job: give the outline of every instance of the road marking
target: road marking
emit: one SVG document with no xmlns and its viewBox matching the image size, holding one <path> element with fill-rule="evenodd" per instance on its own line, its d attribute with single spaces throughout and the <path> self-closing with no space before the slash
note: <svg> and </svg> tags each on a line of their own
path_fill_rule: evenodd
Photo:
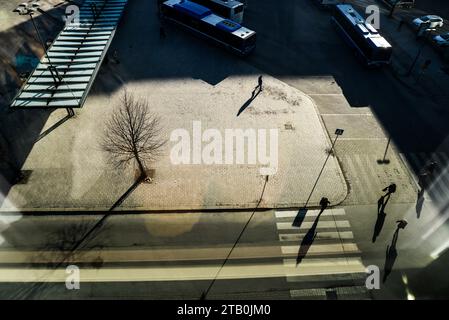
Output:
<svg viewBox="0 0 449 320">
<path fill-rule="evenodd" d="M 275 217 L 278 218 L 290 218 L 298 216 L 299 212 L 299 210 L 296 210 L 292 211 L 275 211 Z M 331 215 L 337 216 L 341 216 L 345 215 L 345 213 L 343 209 L 326 209 L 322 214 L 322 216 L 333 216 Z M 307 212 L 305 216 L 310 217 L 315 217 L 319 215 L 320 210 L 307 210 Z"/>
<path fill-rule="evenodd" d="M 311 228 L 314 222 L 302 222 L 300 226 L 299 227 L 295 226 L 292 225 L 293 222 L 278 222 L 276 223 L 278 231 L 279 230 L 307 230 Z M 336 220 L 338 221 L 319 221 L 317 225 L 317 229 L 320 228 L 327 228 L 331 229 L 342 228 L 350 228 L 350 226 L 349 221 L 343 220 L 345 221 Z"/>
<path fill-rule="evenodd" d="M 301 250 L 304 246 L 307 251 L 307 255 L 331 254 L 335 254 L 340 253 L 340 254 L 349 253 L 358 253 L 360 252 L 356 244 L 352 243 L 339 243 L 337 244 L 312 244 L 308 246 L 293 245 L 289 246 L 281 246 L 282 254 L 287 255 L 298 255 L 301 246 Z"/>
<path fill-rule="evenodd" d="M 349 155 L 345 156 L 346 161 L 345 161 L 348 166 L 349 170 L 349 171 L 353 173 L 350 175 L 350 184 L 352 184 L 355 188 L 353 189 L 359 190 L 359 193 L 356 195 L 361 198 L 364 203 L 370 203 L 371 201 L 369 196 L 364 192 L 363 192 L 365 189 L 363 183 L 360 179 L 360 175 L 353 162 L 353 158 Z"/>
<path fill-rule="evenodd" d="M 353 233 L 350 231 L 344 231 L 340 232 L 336 231 L 338 232 L 318 232 L 316 236 L 316 240 L 323 240 L 330 239 L 334 240 L 343 239 L 341 240 L 353 239 L 354 237 Z M 295 234 L 280 234 L 279 236 L 279 240 L 282 241 L 293 241 L 300 242 L 303 238 L 305 235 L 305 233 L 299 233 Z"/>
<path fill-rule="evenodd" d="M 357 257 L 343 258 L 339 257 L 337 258 L 328 258 L 324 259 L 316 258 L 306 259 L 302 260 L 299 267 L 307 266 L 310 267 L 315 267 L 336 266 L 348 266 L 350 265 L 359 266 L 361 271 L 365 273 L 365 268 L 362 262 L 361 258 Z M 297 263 L 296 259 L 284 259 L 283 262 L 285 267 L 297 267 Z"/>
<path fill-rule="evenodd" d="M 326 287 L 333 284 L 346 285 L 351 288 L 346 291 L 342 290 L 334 290 L 337 296 L 350 295 L 363 298 L 367 298 L 367 290 L 363 287 L 356 287 L 353 279 L 357 278 L 359 283 L 366 278 L 366 269 L 360 256 L 360 251 L 354 240 L 354 235 L 352 231 L 340 231 L 344 228 L 351 228 L 348 220 L 341 220 L 345 215 L 344 209 L 326 209 L 321 216 L 333 217 L 333 220 L 319 220 L 315 226 L 315 221 L 302 222 L 299 227 L 292 225 L 299 214 L 297 210 L 275 211 L 276 225 L 278 230 L 281 251 L 284 256 L 283 263 L 285 271 L 286 281 L 292 285 L 290 292 L 292 298 L 310 297 L 315 298 L 319 296 L 326 297 Z M 315 236 L 310 245 L 301 243 L 312 227 L 315 227 Z M 303 281 L 307 282 L 309 287 L 313 284 L 314 288 L 295 290 L 295 286 Z M 318 220 L 319 210 L 310 210 L 302 217 L 313 217 Z"/>
<path fill-rule="evenodd" d="M 0 250 L 0 264 L 11 263 L 19 264 L 58 263 L 62 261 L 66 258 L 66 263 L 89 263 L 101 259 L 102 263 L 131 262 L 162 262 L 224 260 L 232 246 L 229 244 L 221 247 L 203 248 L 199 247 L 189 248 L 162 248 L 122 249 L 111 249 L 78 251 L 72 255 L 67 251 L 34 251 Z M 262 245 L 261 246 L 241 245 L 234 249 L 230 259 L 245 259 L 276 258 L 282 256 L 278 245 Z"/>
<path fill-rule="evenodd" d="M 338 287 L 330 289 L 319 288 L 317 289 L 301 289 L 291 290 L 290 293 L 292 298 L 305 298 L 309 297 L 315 299 L 320 298 L 327 299 L 327 292 L 332 291 L 336 293 L 338 297 L 354 295 L 358 296 L 362 294 L 367 294 L 367 288 L 363 286 L 352 286 L 350 287 Z"/>
</svg>

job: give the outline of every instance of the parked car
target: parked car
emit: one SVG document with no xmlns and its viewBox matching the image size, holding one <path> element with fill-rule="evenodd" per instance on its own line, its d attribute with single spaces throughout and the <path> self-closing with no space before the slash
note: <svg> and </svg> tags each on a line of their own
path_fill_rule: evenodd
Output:
<svg viewBox="0 0 449 320">
<path fill-rule="evenodd" d="M 449 47 L 449 32 L 441 34 L 434 36 L 433 39 L 433 40 L 435 44 L 441 47 Z"/>
<path fill-rule="evenodd" d="M 414 19 L 413 21 L 413 25 L 418 29 L 422 27 L 422 28 L 426 28 L 426 30 L 433 30 L 439 27 L 443 27 L 443 18 L 440 17 L 435 15 L 427 15 Z"/>
</svg>

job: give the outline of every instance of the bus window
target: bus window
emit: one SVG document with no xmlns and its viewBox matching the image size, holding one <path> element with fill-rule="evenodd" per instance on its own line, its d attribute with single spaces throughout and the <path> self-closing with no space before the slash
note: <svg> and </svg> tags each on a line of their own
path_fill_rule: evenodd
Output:
<svg viewBox="0 0 449 320">
<path fill-rule="evenodd" d="M 243 4 L 240 5 L 234 8 L 234 14 L 238 14 L 242 12 L 243 12 L 244 7 Z"/>
</svg>

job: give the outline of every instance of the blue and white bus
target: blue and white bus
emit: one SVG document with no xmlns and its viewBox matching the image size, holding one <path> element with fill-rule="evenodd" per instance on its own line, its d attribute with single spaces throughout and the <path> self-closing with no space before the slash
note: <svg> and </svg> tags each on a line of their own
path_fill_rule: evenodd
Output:
<svg viewBox="0 0 449 320">
<path fill-rule="evenodd" d="M 204 6 L 212 10 L 212 12 L 218 15 L 223 17 L 234 21 L 238 23 L 242 23 L 243 21 L 244 10 L 244 6 L 241 2 L 233 0 L 190 0 Z"/>
<path fill-rule="evenodd" d="M 356 55 L 368 66 L 381 66 L 390 63 L 392 54 L 392 47 L 386 39 L 381 36 L 375 28 L 364 20 L 354 9 L 351 5 L 345 4 L 340 4 L 335 6 L 334 13 L 332 19 L 343 38 L 353 49 Z"/>
<path fill-rule="evenodd" d="M 248 55 L 255 48 L 256 42 L 256 32 L 242 26 L 234 21 L 224 18 L 212 13 L 210 9 L 191 1 L 185 0 L 168 0 L 162 4 L 161 9 L 163 18 L 173 22 L 189 30 L 198 35 L 224 47 L 237 54 L 244 56 Z"/>
</svg>

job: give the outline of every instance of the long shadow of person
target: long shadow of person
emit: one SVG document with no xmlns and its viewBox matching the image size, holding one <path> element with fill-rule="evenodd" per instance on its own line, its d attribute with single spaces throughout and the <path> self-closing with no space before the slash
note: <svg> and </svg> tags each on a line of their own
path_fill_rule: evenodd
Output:
<svg viewBox="0 0 449 320">
<path fill-rule="evenodd" d="M 394 233 L 392 242 L 390 246 L 387 246 L 386 257 L 386 259 L 384 269 L 384 274 L 383 281 L 384 283 L 391 272 L 396 259 L 398 254 L 397 253 L 396 246 L 400 229 L 404 229 L 407 225 L 408 223 L 405 219 L 396 221 L 397 225 L 398 223 L 395 233 Z"/>
<path fill-rule="evenodd" d="M 422 211 L 422 209 L 424 202 L 424 188 L 423 188 L 418 192 L 416 205 L 415 207 L 418 220 L 419 219 Z"/>
<path fill-rule="evenodd" d="M 383 227 L 385 221 L 386 215 L 386 214 L 383 210 L 378 213 L 377 218 L 375 225 L 373 234 L 372 241 L 374 243 L 379 235 Z"/>
<path fill-rule="evenodd" d="M 391 184 L 382 190 L 382 191 L 386 192 L 385 195 L 381 196 L 378 201 L 378 213 L 384 212 L 385 208 L 387 204 L 390 199 L 391 195 L 392 194 L 396 192 L 396 184 L 392 183 L 394 184 Z"/>
<path fill-rule="evenodd" d="M 304 237 L 300 245 L 296 261 L 296 266 L 298 266 L 302 261 L 307 254 L 310 247 L 313 243 L 317 234 L 316 229 L 321 215 L 328 206 L 330 203 L 328 199 L 324 197 L 320 200 L 321 209 L 314 222 L 312 226 L 308 231 Z"/>
<path fill-rule="evenodd" d="M 250 98 L 242 105 L 237 114 L 237 117 L 249 106 L 256 97 L 260 94 L 261 90 L 260 87 L 258 90 L 257 87 L 252 91 L 252 94 Z"/>
<path fill-rule="evenodd" d="M 263 89 L 262 87 L 263 85 L 263 77 L 261 74 L 258 78 L 258 84 L 254 89 L 251 96 L 242 106 L 239 110 L 237 114 L 237 117 L 247 108 L 256 97 L 260 94 Z"/>
</svg>

